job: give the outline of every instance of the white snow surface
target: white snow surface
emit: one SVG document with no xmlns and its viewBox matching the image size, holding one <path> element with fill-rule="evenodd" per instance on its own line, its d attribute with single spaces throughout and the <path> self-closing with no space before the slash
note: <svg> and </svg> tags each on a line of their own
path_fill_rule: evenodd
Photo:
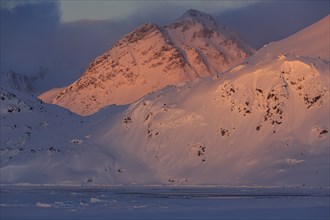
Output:
<svg viewBox="0 0 330 220">
<path fill-rule="evenodd" d="M 173 86 L 154 92 L 127 106 L 110 106 L 89 117 L 81 117 L 54 106 L 40 103 L 34 99 L 2 88 L 1 93 L 1 161 L 0 173 L 2 184 L 104 185 L 123 184 L 199 185 L 201 184 L 238 186 L 247 185 L 281 186 L 286 185 L 311 186 L 329 186 L 329 55 L 329 15 L 324 19 L 288 38 L 265 47 L 237 66 L 215 78 L 196 79 L 191 82 Z M 325 45 L 314 51 L 314 45 Z M 310 31 L 321 30 L 312 36 Z"/>
<path fill-rule="evenodd" d="M 328 189 L 312 188 L 298 188 L 294 187 L 286 188 L 281 187 L 275 188 L 253 187 L 249 188 L 243 187 L 174 187 L 136 187 L 132 186 L 124 187 L 31 187 L 18 187 L 12 186 L 3 188 L 0 192 L 1 197 L 0 210 L 0 219 L 42 220 L 47 219 L 75 219 L 79 220 L 102 219 L 124 219 L 179 219 L 204 220 L 213 219 L 249 220 L 254 219 L 272 220 L 277 219 L 293 220 L 330 219 Z"/>
<path fill-rule="evenodd" d="M 213 76 L 226 70 L 241 62 L 255 51 L 236 35 L 223 27 L 217 25 L 215 21 L 211 16 L 196 10 L 188 10 L 182 17 L 173 23 L 164 27 L 160 27 L 156 24 L 148 23 L 141 26 L 121 39 L 108 51 L 94 60 L 90 65 L 81 78 L 62 90 L 52 94 L 56 94 L 52 100 L 48 100 L 49 94 L 40 96 L 41 100 L 61 106 L 81 115 L 90 115 L 111 104 L 129 104 L 149 93 L 163 88 L 167 86 L 189 81 L 200 77 Z"/>
</svg>

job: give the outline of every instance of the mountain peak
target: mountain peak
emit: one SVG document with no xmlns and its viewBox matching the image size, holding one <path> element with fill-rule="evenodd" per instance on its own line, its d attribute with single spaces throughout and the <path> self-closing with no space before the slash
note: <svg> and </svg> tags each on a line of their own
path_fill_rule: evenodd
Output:
<svg viewBox="0 0 330 220">
<path fill-rule="evenodd" d="M 211 22 L 212 24 L 216 24 L 216 23 L 214 19 L 211 15 L 208 14 L 195 9 L 189 9 L 178 19 L 181 20 L 191 20 L 203 23 L 207 23 Z"/>
<path fill-rule="evenodd" d="M 81 78 L 66 88 L 51 101 L 51 103 L 60 105 L 82 115 L 90 115 L 102 108 L 111 104 L 125 105 L 134 101 L 149 93 L 165 87 L 169 85 L 173 85 L 200 77 L 214 76 L 234 66 L 251 54 L 248 48 L 242 47 L 239 39 L 219 31 L 214 20 L 211 16 L 196 10 L 188 10 L 180 19 L 164 28 L 152 23 L 144 24 L 123 37 L 108 51 L 94 60 Z"/>
<path fill-rule="evenodd" d="M 131 42 L 131 43 L 136 41 L 139 40 L 143 39 L 144 37 L 152 32 L 159 30 L 160 30 L 160 27 L 157 25 L 153 23 L 145 23 L 136 29 L 132 32 L 128 34 L 124 37 L 127 41 Z"/>
</svg>

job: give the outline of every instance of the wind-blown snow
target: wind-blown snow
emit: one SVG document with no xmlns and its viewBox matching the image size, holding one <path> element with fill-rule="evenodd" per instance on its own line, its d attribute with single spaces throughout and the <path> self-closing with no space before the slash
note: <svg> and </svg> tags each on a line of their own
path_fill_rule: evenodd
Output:
<svg viewBox="0 0 330 220">
<path fill-rule="evenodd" d="M 5 89 L 1 90 L 1 133 L 5 138 L 1 138 L 1 183 L 56 184 L 75 184 L 82 185 L 105 184 L 162 184 L 185 185 L 205 184 L 230 185 L 268 185 L 329 186 L 329 59 L 328 55 L 329 41 L 329 16 L 319 22 L 288 38 L 265 47 L 243 62 L 215 79 L 211 78 L 198 79 L 175 86 L 170 86 L 146 96 L 128 106 L 109 106 L 90 117 L 80 117 L 55 107 L 45 104 L 36 104 L 36 100 L 16 95 Z M 313 51 L 314 44 L 323 45 L 318 51 Z M 311 38 L 310 31 L 321 30 Z"/>
</svg>

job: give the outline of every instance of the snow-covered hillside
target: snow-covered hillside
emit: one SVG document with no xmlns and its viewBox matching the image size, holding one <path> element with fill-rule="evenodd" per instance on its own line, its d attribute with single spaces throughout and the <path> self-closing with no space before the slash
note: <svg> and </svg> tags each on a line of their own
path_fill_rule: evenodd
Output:
<svg viewBox="0 0 330 220">
<path fill-rule="evenodd" d="M 213 76 L 234 66 L 253 53 L 252 49 L 229 30 L 216 24 L 215 20 L 211 16 L 196 10 L 188 10 L 185 14 L 172 24 L 163 27 L 150 23 L 144 24 L 118 41 L 110 50 L 94 60 L 81 78 L 58 93 L 56 97 L 51 100 L 47 99 L 48 95 L 39 96 L 45 101 L 61 106 L 81 115 L 89 115 L 110 104 L 128 104 L 151 92 L 161 89 L 169 85 L 190 81 L 199 77 Z"/>
<path fill-rule="evenodd" d="M 329 45 L 329 16 L 321 21 L 289 38 L 266 47 L 261 50 L 255 55 L 225 74 L 219 76 L 219 80 L 196 80 L 192 83 L 176 87 L 170 87 L 148 96 L 133 104 L 129 108 L 113 127 L 100 131 L 102 142 L 111 142 L 117 151 L 124 151 L 129 155 L 139 156 L 145 164 L 155 170 L 160 180 L 177 183 L 242 184 L 283 184 L 287 183 L 298 184 L 312 184 L 329 185 Z"/>
<path fill-rule="evenodd" d="M 57 106 L 46 104 L 40 100 L 32 96 L 21 93 L 16 90 L 0 87 L 1 110 L 1 179 L 1 183 L 13 182 L 42 183 L 67 183 L 72 184 L 88 174 L 90 169 L 94 172 L 95 167 L 99 167 L 103 165 L 104 161 L 111 161 L 111 156 L 104 154 L 102 149 L 97 146 L 84 143 L 92 136 L 94 127 L 98 127 L 88 118 L 84 118 L 68 111 Z M 124 107 L 114 107 L 106 113 L 113 115 L 120 110 L 126 108 Z M 93 158 L 98 158 L 96 161 L 90 162 Z M 103 116 L 99 115 L 98 119 L 102 120 Z M 90 166 L 92 162 L 95 166 Z"/>
<path fill-rule="evenodd" d="M 1 137 L 1 183 L 96 184 L 208 184 L 235 185 L 269 185 L 329 186 L 329 149 L 329 84 L 329 15 L 322 20 L 290 37 L 281 41 L 272 43 L 260 50 L 254 55 L 235 67 L 217 77 L 198 79 L 175 86 L 170 86 L 146 96 L 128 106 L 110 106 L 89 117 L 82 117 L 65 113 L 58 114 L 58 120 L 51 111 L 47 117 L 54 118 L 49 125 L 49 131 L 39 128 L 40 123 L 35 119 L 32 123 L 37 123 L 32 130 L 35 139 L 16 144 L 24 132 L 23 126 L 30 117 L 42 118 L 43 113 L 30 113 L 18 120 L 18 114 L 25 114 L 29 110 L 4 114 L 5 110 L 1 111 L 1 135 L 12 140 L 4 141 Z M 38 149 L 39 146 L 47 146 L 42 152 L 29 153 L 31 148 Z M 10 128 L 17 117 L 16 125 L 21 129 L 20 135 L 16 135 L 16 128 Z M 6 110 L 11 101 L 5 100 L 8 104 L 1 106 Z M 310 32 L 318 30 L 312 37 Z M 41 145 L 42 141 L 47 141 L 47 145 Z M 34 132 L 40 130 L 46 131 L 43 133 Z M 55 146 L 55 152 L 49 145 Z M 27 150 L 20 151 L 20 146 Z M 315 47 L 320 47 L 316 52 Z"/>
</svg>

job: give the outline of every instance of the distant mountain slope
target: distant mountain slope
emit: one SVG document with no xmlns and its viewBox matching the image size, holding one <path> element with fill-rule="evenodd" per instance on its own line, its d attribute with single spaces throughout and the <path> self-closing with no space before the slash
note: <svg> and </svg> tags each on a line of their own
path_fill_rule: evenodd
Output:
<svg viewBox="0 0 330 220">
<path fill-rule="evenodd" d="M 89 115 L 110 104 L 128 104 L 149 93 L 165 87 L 166 86 L 189 81 L 199 77 L 214 76 L 236 65 L 252 54 L 253 49 L 240 40 L 235 34 L 223 27 L 219 27 L 211 16 L 196 10 L 189 10 L 175 22 L 162 28 L 152 23 L 145 24 L 122 38 L 108 51 L 94 60 L 81 78 L 66 88 L 50 102 L 61 106 L 81 115 Z"/>
<path fill-rule="evenodd" d="M 41 117 L 43 113 L 27 116 L 23 111 L 3 114 L 11 103 L 11 99 L 5 99 L 6 105 L 1 105 L 1 135 L 5 134 L 6 139 L 1 138 L 1 183 L 72 184 L 157 184 L 192 185 L 196 184 L 284 186 L 288 185 L 301 186 L 329 186 L 330 164 L 329 129 L 330 125 L 329 110 L 330 60 L 326 55 L 329 49 L 329 19 L 327 17 L 297 34 L 284 40 L 268 45 L 249 58 L 245 62 L 214 78 L 199 79 L 176 86 L 171 86 L 148 95 L 128 106 L 110 106 L 89 117 L 67 116 L 54 112 L 49 114 L 59 125 L 55 125 L 53 130 L 45 130 L 35 126 L 29 132 L 35 134 L 33 141 L 18 142 L 22 133 L 16 136 L 17 127 L 24 128 L 28 119 L 39 125 L 39 121 L 32 117 Z M 30 149 L 36 150 L 38 145 L 47 147 L 41 153 L 31 154 Z M 312 48 L 316 42 L 325 46 L 315 52 Z M 306 37 L 315 29 L 324 30 L 319 32 L 312 38 Z M 305 43 L 296 48 L 296 43 L 305 38 Z M 46 140 L 48 144 L 39 144 Z M 287 46 L 283 48 L 283 41 Z"/>
<path fill-rule="evenodd" d="M 40 68 L 39 72 L 32 76 L 23 75 L 19 73 L 12 71 L 6 72 L 8 73 L 3 73 L 0 75 L 1 77 L 1 84 L 6 85 L 10 88 L 18 91 L 27 93 L 32 94 L 38 92 L 35 87 L 36 80 L 37 81 L 43 80 L 46 74 L 47 70 L 43 68 Z"/>
</svg>

